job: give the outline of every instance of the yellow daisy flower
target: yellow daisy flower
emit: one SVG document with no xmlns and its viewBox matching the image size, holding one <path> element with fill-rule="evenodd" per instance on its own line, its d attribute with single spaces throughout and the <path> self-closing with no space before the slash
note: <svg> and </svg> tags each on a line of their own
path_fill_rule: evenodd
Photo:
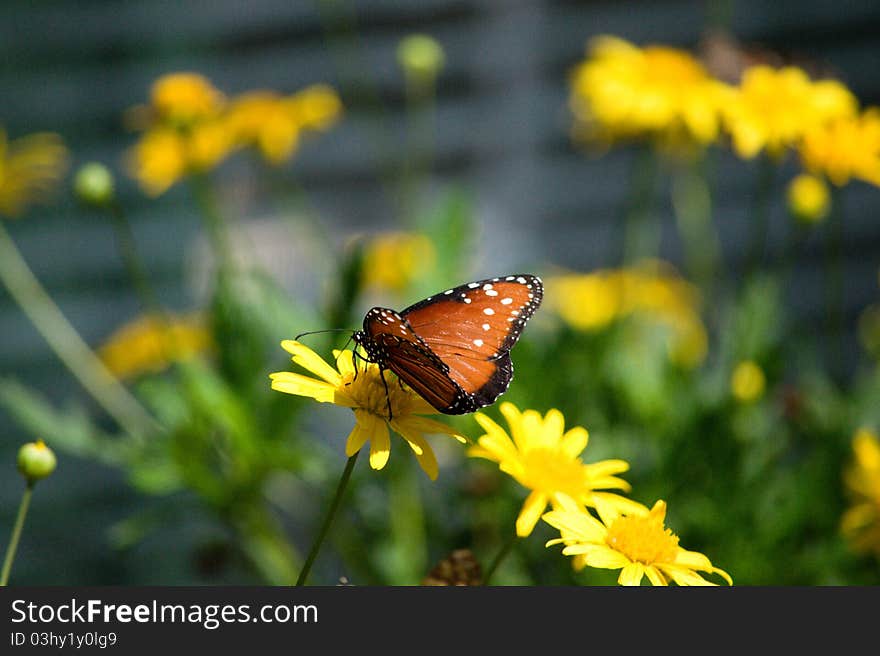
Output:
<svg viewBox="0 0 880 656">
<path fill-rule="evenodd" d="M 34 133 L 9 142 L 4 130 L 0 129 L 0 215 L 12 218 L 20 215 L 32 203 L 44 201 L 66 172 L 68 163 L 68 152 L 60 137 L 53 133 Z"/>
<path fill-rule="evenodd" d="M 469 449 L 468 455 L 487 459 L 499 464 L 499 468 L 531 491 L 524 504 L 516 522 L 516 532 L 519 537 L 529 536 L 549 504 L 556 505 L 557 498 L 561 493 L 590 506 L 601 500 L 621 510 L 631 509 L 638 504 L 616 494 L 597 490 L 617 489 L 629 492 L 630 484 L 615 475 L 629 470 L 629 464 L 622 460 L 607 460 L 585 465 L 579 457 L 588 444 L 588 431 L 580 426 L 564 431 L 564 417 L 557 409 L 550 409 L 543 418 L 536 410 L 519 411 L 511 402 L 503 402 L 499 408 L 510 429 L 510 435 L 499 425 L 483 413 L 476 413 L 475 418 L 486 433 L 477 440 L 477 445 Z"/>
<path fill-rule="evenodd" d="M 665 525 L 666 503 L 659 499 L 650 510 L 641 505 L 623 514 L 616 506 L 600 501 L 595 505 L 601 521 L 572 499 L 560 496 L 559 509 L 546 513 L 542 517 L 547 523 L 560 530 L 562 537 L 548 541 L 546 546 L 564 543 L 563 555 L 582 556 L 584 564 L 597 568 L 622 570 L 617 583 L 626 586 L 638 586 L 646 575 L 652 585 L 667 585 L 670 580 L 681 586 L 698 586 L 716 585 L 700 576 L 699 571 L 720 575 L 731 586 L 733 580 L 725 571 L 715 567 L 705 555 L 679 547 L 679 538 Z"/>
<path fill-rule="evenodd" d="M 711 77 L 695 57 L 683 50 L 660 46 L 637 47 L 621 38 L 601 36 L 591 41 L 587 59 L 577 66 L 572 75 L 570 105 L 577 123 L 576 130 L 590 137 L 626 138 L 646 136 L 658 136 L 708 145 L 717 138 L 720 125 L 720 109 L 727 92 L 727 85 Z"/>
<path fill-rule="evenodd" d="M 845 512 L 841 520 L 841 531 L 856 551 L 862 553 L 872 552 L 880 558 L 880 438 L 877 433 L 866 428 L 861 428 L 856 432 L 852 442 L 854 457 L 853 461 L 844 472 L 844 482 L 846 490 L 852 500 L 852 504 Z"/>
<path fill-rule="evenodd" d="M 846 116 L 816 127 L 806 133 L 800 147 L 801 160 L 806 168 L 812 172 L 824 174 L 833 183 L 838 186 L 843 186 L 853 177 L 880 187 L 880 108 L 865 109 L 860 115 Z"/>
<path fill-rule="evenodd" d="M 809 131 L 837 118 L 854 115 L 857 109 L 856 97 L 842 84 L 833 80 L 812 81 L 802 69 L 790 66 L 776 69 L 765 65 L 757 65 L 747 69 L 743 74 L 740 86 L 728 98 L 723 111 L 726 126 L 731 135 L 733 148 L 741 158 L 750 159 L 765 149 L 773 158 L 781 156 L 785 148 L 795 146 Z"/>
<path fill-rule="evenodd" d="M 409 388 L 400 383 L 393 373 L 387 371 L 384 385 L 378 366 L 372 363 L 365 363 L 356 370 L 353 352 L 349 350 L 335 351 L 336 369 L 308 347 L 294 340 L 285 340 L 280 345 L 293 356 L 293 361 L 319 378 L 314 378 L 293 372 L 278 372 L 270 374 L 272 390 L 312 398 L 319 401 L 353 409 L 356 424 L 346 440 L 346 455 L 350 457 L 360 450 L 366 442 L 370 442 L 370 466 L 379 471 L 386 465 L 390 455 L 389 427 L 407 442 L 425 473 L 434 481 L 438 475 L 438 466 L 435 454 L 425 438 L 425 434 L 447 434 L 466 444 L 467 438 L 450 426 L 421 415 L 436 414 L 436 410 Z M 389 401 L 392 409 L 389 420 Z"/>
</svg>

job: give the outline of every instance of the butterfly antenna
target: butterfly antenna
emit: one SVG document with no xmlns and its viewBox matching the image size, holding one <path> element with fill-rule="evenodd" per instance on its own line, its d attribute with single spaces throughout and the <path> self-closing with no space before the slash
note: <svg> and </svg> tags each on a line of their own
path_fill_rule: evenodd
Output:
<svg viewBox="0 0 880 656">
<path fill-rule="evenodd" d="M 351 329 L 335 328 L 330 329 L 326 329 L 313 331 L 309 331 L 298 334 L 294 339 L 298 342 L 301 337 L 308 335 L 318 334 L 332 332 L 348 332 L 353 334 L 355 331 Z"/>
</svg>

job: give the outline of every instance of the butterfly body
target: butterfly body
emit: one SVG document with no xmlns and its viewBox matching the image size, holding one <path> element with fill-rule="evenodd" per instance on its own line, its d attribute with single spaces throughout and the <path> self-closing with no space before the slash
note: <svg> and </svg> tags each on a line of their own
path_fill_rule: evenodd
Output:
<svg viewBox="0 0 880 656">
<path fill-rule="evenodd" d="M 508 387 L 514 375 L 509 353 L 528 320 L 539 306 L 543 295 L 543 287 L 539 277 L 523 274 L 475 281 L 453 288 L 427 298 L 399 312 L 387 308 L 375 307 L 365 314 L 363 330 L 355 331 L 353 338 L 365 351 L 367 360 L 378 364 L 381 371 L 389 369 L 440 412 L 447 414 L 466 414 L 493 403 Z"/>
</svg>

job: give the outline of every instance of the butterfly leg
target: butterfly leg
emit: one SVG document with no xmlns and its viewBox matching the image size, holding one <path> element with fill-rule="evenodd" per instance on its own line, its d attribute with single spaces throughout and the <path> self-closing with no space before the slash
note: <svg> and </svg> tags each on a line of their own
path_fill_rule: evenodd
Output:
<svg viewBox="0 0 880 656">
<path fill-rule="evenodd" d="M 388 419 L 390 422 L 393 418 L 392 409 L 390 399 L 390 395 L 387 383 L 384 374 L 385 369 L 380 366 L 380 377 L 382 381 L 385 391 L 386 395 L 386 399 L 388 411 Z"/>
<path fill-rule="evenodd" d="M 351 381 L 345 384 L 349 385 L 357 380 L 359 370 L 357 364 L 359 360 L 367 361 L 356 349 L 352 351 L 353 362 L 354 368 L 354 375 Z"/>
</svg>

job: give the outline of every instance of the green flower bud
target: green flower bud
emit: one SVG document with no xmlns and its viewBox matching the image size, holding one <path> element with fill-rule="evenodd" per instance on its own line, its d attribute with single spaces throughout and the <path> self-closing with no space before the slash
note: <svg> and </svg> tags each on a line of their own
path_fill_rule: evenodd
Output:
<svg viewBox="0 0 880 656">
<path fill-rule="evenodd" d="M 95 161 L 81 166 L 75 177 L 74 184 L 74 191 L 79 200 L 89 205 L 102 206 L 106 205 L 114 198 L 114 179 L 112 174 L 106 166 Z"/>
<path fill-rule="evenodd" d="M 33 483 L 50 475 L 54 470 L 56 466 L 56 458 L 52 450 L 41 440 L 37 440 L 36 442 L 26 443 L 19 449 L 17 461 L 19 471 L 27 480 L 29 484 Z"/>
<path fill-rule="evenodd" d="M 445 60 L 445 54 L 440 44 L 430 36 L 419 34 L 414 34 L 403 39 L 398 46 L 397 53 L 398 62 L 407 74 L 423 80 L 433 79 L 443 67 Z"/>
</svg>

